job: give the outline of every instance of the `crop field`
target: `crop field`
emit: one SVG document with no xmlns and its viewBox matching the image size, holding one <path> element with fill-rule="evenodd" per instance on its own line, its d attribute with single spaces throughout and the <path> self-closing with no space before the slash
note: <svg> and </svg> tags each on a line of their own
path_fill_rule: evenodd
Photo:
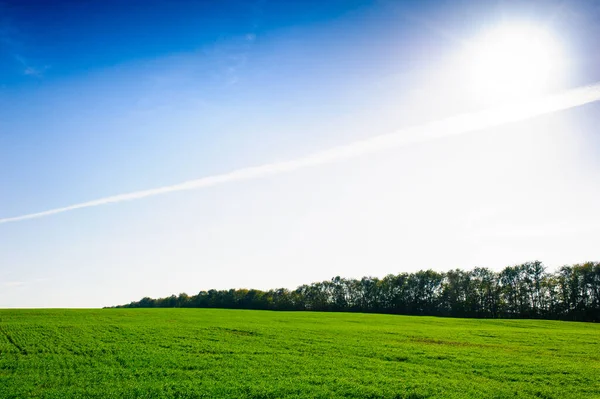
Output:
<svg viewBox="0 0 600 399">
<path fill-rule="evenodd" d="M 0 398 L 360 398 L 600 398 L 600 324 L 546 321 L 457 319 L 366 314 L 252 311 L 211 309 L 106 309 L 102 310 L 0 310 Z"/>
</svg>

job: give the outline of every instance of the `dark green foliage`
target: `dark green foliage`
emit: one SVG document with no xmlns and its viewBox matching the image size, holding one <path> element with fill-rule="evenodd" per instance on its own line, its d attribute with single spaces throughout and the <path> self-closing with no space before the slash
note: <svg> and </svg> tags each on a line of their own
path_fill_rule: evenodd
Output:
<svg viewBox="0 0 600 399">
<path fill-rule="evenodd" d="M 101 310 L 0 310 L 0 398 L 133 398 L 489 398 L 600 398 L 600 352 L 599 348 L 600 324 L 536 320 L 484 320 L 340 313 L 250 311 L 215 309 L 105 309 Z"/>
<path fill-rule="evenodd" d="M 471 271 L 453 270 L 446 273 L 439 273 L 431 270 L 387 276 L 382 279 L 367 276 L 359 280 L 336 277 L 331 280 L 300 286 L 295 290 L 279 289 L 266 291 L 241 289 L 203 291 L 191 297 L 185 294 L 157 299 L 147 298 L 118 307 L 180 307 L 287 310 L 337 311 L 391 313 L 397 314 L 487 318 L 535 318 L 583 321 L 600 321 L 600 261 L 562 267 L 555 273 L 548 273 L 539 261 L 507 267 L 498 274 L 486 268 L 477 268 Z"/>
</svg>

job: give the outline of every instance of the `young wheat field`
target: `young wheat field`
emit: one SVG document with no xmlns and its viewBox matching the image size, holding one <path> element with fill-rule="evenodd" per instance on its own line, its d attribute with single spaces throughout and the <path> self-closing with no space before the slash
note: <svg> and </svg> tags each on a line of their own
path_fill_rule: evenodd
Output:
<svg viewBox="0 0 600 399">
<path fill-rule="evenodd" d="M 105 309 L 101 310 L 0 310 L 0 398 L 360 398 L 600 398 L 600 324 L 522 320 L 485 320 L 340 313 L 280 312 L 212 309 Z"/>
</svg>

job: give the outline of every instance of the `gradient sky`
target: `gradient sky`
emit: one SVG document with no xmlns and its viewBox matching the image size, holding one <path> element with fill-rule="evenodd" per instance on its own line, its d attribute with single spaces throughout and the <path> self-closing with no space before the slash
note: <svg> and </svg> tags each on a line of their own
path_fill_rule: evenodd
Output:
<svg viewBox="0 0 600 399">
<path fill-rule="evenodd" d="M 461 49 L 487 28 L 503 22 L 522 21 L 547 27 L 561 41 L 565 74 L 552 83 L 553 91 L 600 82 L 600 3 L 592 0 L 558 1 L 398 1 L 91 1 L 0 1 L 0 218 L 37 212 L 117 194 L 158 187 L 249 166 L 284 160 L 488 106 L 468 92 Z M 503 127 L 425 142 L 336 163 L 271 177 L 82 210 L 16 223 L 0 224 L 0 307 L 94 307 L 115 305 L 139 299 L 216 288 L 287 288 L 335 276 L 358 277 L 432 268 L 438 270 L 487 266 L 497 270 L 504 266 L 539 258 L 549 267 L 600 259 L 600 107 L 597 103 Z"/>
</svg>

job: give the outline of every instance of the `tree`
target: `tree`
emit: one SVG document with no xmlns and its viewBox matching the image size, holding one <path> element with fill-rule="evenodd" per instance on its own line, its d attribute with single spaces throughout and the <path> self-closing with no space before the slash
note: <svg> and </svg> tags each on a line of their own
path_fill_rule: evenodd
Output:
<svg viewBox="0 0 600 399">
<path fill-rule="evenodd" d="M 499 274 L 485 268 L 476 268 L 471 271 L 457 269 L 442 273 L 429 270 L 412 273 L 389 274 L 382 279 L 374 277 L 364 277 L 360 279 L 347 279 L 337 276 L 330 280 L 299 286 L 294 292 L 283 288 L 266 291 L 251 289 L 240 289 L 200 291 L 197 295 L 189 296 L 184 293 L 156 299 L 144 297 L 140 301 L 117 307 L 139 308 L 166 307 L 231 308 L 281 310 L 343 311 L 375 312 L 420 315 L 438 315 L 460 317 L 556 318 L 569 320 L 600 321 L 600 262 L 591 262 L 562 267 L 554 273 L 548 273 L 541 262 L 535 261 L 504 268 Z"/>
</svg>

